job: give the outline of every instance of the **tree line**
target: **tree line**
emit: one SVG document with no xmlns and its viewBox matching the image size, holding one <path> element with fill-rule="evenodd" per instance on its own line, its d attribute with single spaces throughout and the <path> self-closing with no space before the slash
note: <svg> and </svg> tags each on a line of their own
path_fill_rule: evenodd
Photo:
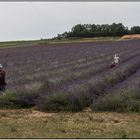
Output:
<svg viewBox="0 0 140 140">
<path fill-rule="evenodd" d="M 61 33 L 63 34 L 58 34 L 56 38 L 59 39 L 63 38 L 78 37 L 117 37 L 117 36 L 119 37 L 124 35 L 135 34 L 140 34 L 140 26 L 134 26 L 129 29 L 126 25 L 125 27 L 122 23 L 115 24 L 117 23 L 114 23 L 110 25 L 108 24 L 104 24 L 100 25 L 98 24 L 78 24 L 72 27 L 71 30 L 72 31 Z"/>
</svg>

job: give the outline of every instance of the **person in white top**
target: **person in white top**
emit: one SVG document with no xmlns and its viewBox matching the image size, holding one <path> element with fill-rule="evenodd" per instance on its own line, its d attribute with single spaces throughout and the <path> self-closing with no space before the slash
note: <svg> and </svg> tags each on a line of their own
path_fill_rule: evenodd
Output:
<svg viewBox="0 0 140 140">
<path fill-rule="evenodd" d="M 119 63 L 120 58 L 118 57 L 117 56 L 115 53 L 114 58 L 114 63 L 118 65 Z"/>
<path fill-rule="evenodd" d="M 120 58 L 116 56 L 118 55 L 115 54 L 114 56 L 114 60 L 110 66 L 111 69 L 117 66 L 119 63 Z"/>
</svg>

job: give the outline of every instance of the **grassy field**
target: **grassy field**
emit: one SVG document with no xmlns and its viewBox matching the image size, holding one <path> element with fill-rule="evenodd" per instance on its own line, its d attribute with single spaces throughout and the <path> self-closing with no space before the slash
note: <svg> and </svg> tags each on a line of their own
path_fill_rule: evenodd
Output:
<svg viewBox="0 0 140 140">
<path fill-rule="evenodd" d="M 7 48 L 20 47 L 27 46 L 34 45 L 38 44 L 39 41 L 9 41 L 7 42 L 0 42 L 0 48 Z"/>
<path fill-rule="evenodd" d="M 0 48 L 5 48 L 20 47 L 33 45 L 44 44 L 52 44 L 67 43 L 74 43 L 83 42 L 87 42 L 102 41 L 116 41 L 120 39 L 120 37 L 97 37 L 93 38 L 79 38 L 63 39 L 60 40 L 56 39 L 49 39 L 35 40 L 29 41 L 31 40 L 27 41 L 14 41 L 0 42 Z"/>
<path fill-rule="evenodd" d="M 75 113 L 45 113 L 37 111 L 33 109 L 22 109 L 16 110 L 0 110 L 0 138 L 139 138 L 140 136 L 140 115 L 136 113 L 131 114 L 125 113 L 111 113 L 107 112 L 97 113 L 90 111 L 90 109 L 87 109 L 81 112 Z"/>
<path fill-rule="evenodd" d="M 84 42 L 88 42 L 103 41 L 117 41 L 121 38 L 119 37 L 96 37 L 92 38 L 73 38 L 65 39 L 57 40 L 59 39 L 49 40 L 44 41 L 46 40 L 43 41 L 42 39 L 42 42 L 39 43 L 48 43 L 52 44 L 65 43 L 73 43 Z"/>
</svg>

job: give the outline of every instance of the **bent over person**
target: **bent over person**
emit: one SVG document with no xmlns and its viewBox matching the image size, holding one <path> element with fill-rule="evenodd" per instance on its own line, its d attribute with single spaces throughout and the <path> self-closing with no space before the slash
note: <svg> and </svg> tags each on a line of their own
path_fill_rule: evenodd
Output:
<svg viewBox="0 0 140 140">
<path fill-rule="evenodd" d="M 2 68 L 4 67 L 0 64 L 0 91 L 6 90 L 5 89 L 6 83 L 5 79 L 6 73 Z"/>
</svg>

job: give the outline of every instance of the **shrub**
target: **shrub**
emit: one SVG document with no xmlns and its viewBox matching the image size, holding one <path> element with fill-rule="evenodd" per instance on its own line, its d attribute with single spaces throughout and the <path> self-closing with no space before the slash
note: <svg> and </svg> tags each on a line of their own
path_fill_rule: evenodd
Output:
<svg viewBox="0 0 140 140">
<path fill-rule="evenodd" d="M 55 94 L 47 96 L 43 99 L 41 99 L 41 102 L 40 100 L 37 106 L 37 109 L 43 111 L 52 111 L 56 112 L 63 111 L 72 111 L 70 112 L 80 111 L 84 108 L 86 104 L 85 100 L 87 100 L 89 99 L 85 97 L 87 96 L 82 96 L 80 93 L 80 96 L 77 92 L 77 94 L 70 94 L 59 93 Z"/>
<path fill-rule="evenodd" d="M 1 93 L 0 98 L 0 108 L 26 108 L 35 106 L 37 103 L 37 101 L 40 96 L 43 92 L 47 90 L 49 91 L 52 87 L 51 82 L 50 84 L 47 80 L 44 84 L 40 83 L 33 83 L 27 86 L 21 91 L 22 90 L 18 91 L 20 90 L 12 91 L 6 91 Z"/>
<path fill-rule="evenodd" d="M 123 91 L 122 93 L 118 94 L 110 94 L 103 97 L 96 99 L 98 100 L 93 101 L 92 108 L 93 110 L 98 111 L 106 111 L 123 112 L 140 112 L 140 95 L 134 91 L 128 90 Z"/>
<path fill-rule="evenodd" d="M 37 89 L 37 86 L 30 88 L 30 90 L 28 89 L 29 90 L 19 91 L 15 91 L 11 92 L 9 91 L 3 92 L 0 96 L 0 107 L 3 108 L 25 108 L 34 106 L 36 104 L 36 100 L 39 96 L 38 91 L 39 93 L 40 88 L 42 88 L 40 85 Z"/>
</svg>

